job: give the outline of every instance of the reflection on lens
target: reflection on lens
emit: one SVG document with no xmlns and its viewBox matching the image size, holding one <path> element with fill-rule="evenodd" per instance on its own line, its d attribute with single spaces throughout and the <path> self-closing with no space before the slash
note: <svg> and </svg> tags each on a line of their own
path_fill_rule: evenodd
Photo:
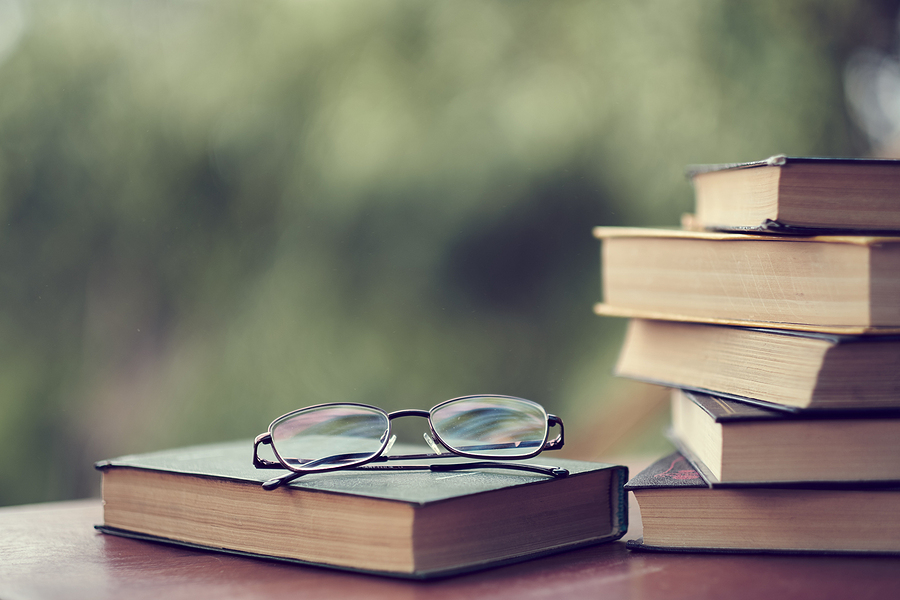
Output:
<svg viewBox="0 0 900 600">
<path fill-rule="evenodd" d="M 431 422 L 437 436 L 448 446 L 462 453 L 478 456 L 493 457 L 522 458 L 536 454 L 543 447 L 547 432 L 547 414 L 539 404 L 523 399 L 499 396 L 478 396 L 459 399 L 440 405 L 431 411 Z"/>
<path fill-rule="evenodd" d="M 335 404 L 308 408 L 284 416 L 273 423 L 270 429 L 274 449 L 288 467 L 294 470 L 319 470 L 353 465 L 370 459 L 378 453 L 387 441 L 389 426 L 388 418 L 383 412 L 373 407 L 354 405 Z"/>
</svg>

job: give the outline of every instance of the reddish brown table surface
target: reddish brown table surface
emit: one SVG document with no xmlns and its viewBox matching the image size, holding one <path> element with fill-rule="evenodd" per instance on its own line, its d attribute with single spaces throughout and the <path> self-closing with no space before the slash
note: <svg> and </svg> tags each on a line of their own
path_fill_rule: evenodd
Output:
<svg viewBox="0 0 900 600">
<path fill-rule="evenodd" d="M 90 500 L 0 508 L 0 600 L 55 598 L 100 600 L 107 598 L 146 599 L 262 598 L 273 600 L 284 598 L 383 598 L 387 600 L 465 598 L 565 599 L 572 598 L 656 598 L 696 600 L 706 598 L 808 598 L 820 600 L 831 598 L 891 598 L 900 595 L 900 557 L 874 557 L 651 554 L 631 552 L 619 541 L 508 566 L 436 581 L 408 581 L 211 553 L 103 535 L 92 528 L 103 520 L 100 500 Z M 633 513 L 628 538 L 640 536 L 639 516 Z"/>
</svg>

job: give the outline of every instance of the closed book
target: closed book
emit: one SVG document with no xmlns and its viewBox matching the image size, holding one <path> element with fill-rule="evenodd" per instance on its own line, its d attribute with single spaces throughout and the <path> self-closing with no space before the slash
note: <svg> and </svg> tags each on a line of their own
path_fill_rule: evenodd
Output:
<svg viewBox="0 0 900 600">
<path fill-rule="evenodd" d="M 860 483 L 883 483 L 894 485 L 900 481 L 900 412 L 842 411 L 791 414 L 714 396 L 675 389 L 671 397 L 673 441 L 712 486 L 755 485 L 773 483 L 838 483 L 850 486 Z"/>
<path fill-rule="evenodd" d="M 664 385 L 689 389 L 788 409 L 809 410 L 866 409 L 900 408 L 900 336 L 872 335 L 845 335 L 770 329 L 721 326 L 687 322 L 633 319 L 629 323 L 615 369 L 617 375 Z"/>
<path fill-rule="evenodd" d="M 555 478 L 518 471 L 479 469 L 445 472 L 417 471 L 351 470 L 306 475 L 269 492 L 260 487 L 273 473 L 251 465 L 253 445 L 250 441 L 192 447 L 123 457 L 97 463 L 102 475 L 104 522 L 97 528 L 106 533 L 272 559 L 410 578 L 430 578 L 512 562 L 572 548 L 621 538 L 627 528 L 627 509 L 623 485 L 628 476 L 626 467 L 542 457 L 530 461 L 568 468 L 569 477 Z M 411 450 L 397 446 L 395 454 Z"/>
<path fill-rule="evenodd" d="M 900 333 L 900 236 L 779 236 L 659 229 L 598 227 L 593 232 L 601 241 L 603 302 L 595 308 L 597 314 L 778 328 L 848 334 Z"/>
<path fill-rule="evenodd" d="M 683 455 L 675 453 L 658 461 L 634 477 L 625 487 L 634 494 L 639 506 L 643 528 L 643 539 L 627 542 L 631 549 L 685 552 L 815 553 L 900 554 L 900 488 L 880 486 L 832 487 L 806 484 L 750 487 L 710 487 Z"/>
<path fill-rule="evenodd" d="M 765 160 L 746 163 L 696 166 L 688 169 L 695 190 L 696 208 L 691 220 L 694 226 L 730 230 L 751 230 L 785 233 L 808 233 L 818 231 L 900 231 L 900 161 L 884 159 L 850 159 L 776 156 Z"/>
</svg>

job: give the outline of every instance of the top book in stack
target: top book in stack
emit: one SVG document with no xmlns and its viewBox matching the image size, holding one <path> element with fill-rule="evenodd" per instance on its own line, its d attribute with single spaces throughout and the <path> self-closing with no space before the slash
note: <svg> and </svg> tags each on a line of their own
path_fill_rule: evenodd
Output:
<svg viewBox="0 0 900 600">
<path fill-rule="evenodd" d="M 687 169 L 694 185 L 696 199 L 695 214 L 686 219 L 685 227 L 724 230 L 742 230 L 778 233 L 814 234 L 825 231 L 858 232 L 900 232 L 900 161 L 880 159 L 795 158 L 775 156 L 765 160 L 747 163 L 697 166 Z"/>
</svg>

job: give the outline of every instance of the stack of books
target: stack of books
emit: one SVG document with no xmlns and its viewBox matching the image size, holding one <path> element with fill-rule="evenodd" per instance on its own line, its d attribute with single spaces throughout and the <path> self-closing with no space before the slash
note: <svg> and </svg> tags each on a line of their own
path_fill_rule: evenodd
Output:
<svg viewBox="0 0 900 600">
<path fill-rule="evenodd" d="M 695 214 L 683 220 L 681 229 L 596 228 L 595 235 L 601 240 L 603 300 L 596 313 L 631 318 L 616 369 L 618 375 L 672 387 L 672 439 L 678 452 L 661 460 L 633 478 L 626 487 L 634 493 L 641 510 L 644 538 L 631 546 L 646 549 L 687 551 L 900 553 L 900 160 L 787 158 L 780 156 L 759 162 L 695 168 L 690 172 L 696 193 Z"/>
</svg>

